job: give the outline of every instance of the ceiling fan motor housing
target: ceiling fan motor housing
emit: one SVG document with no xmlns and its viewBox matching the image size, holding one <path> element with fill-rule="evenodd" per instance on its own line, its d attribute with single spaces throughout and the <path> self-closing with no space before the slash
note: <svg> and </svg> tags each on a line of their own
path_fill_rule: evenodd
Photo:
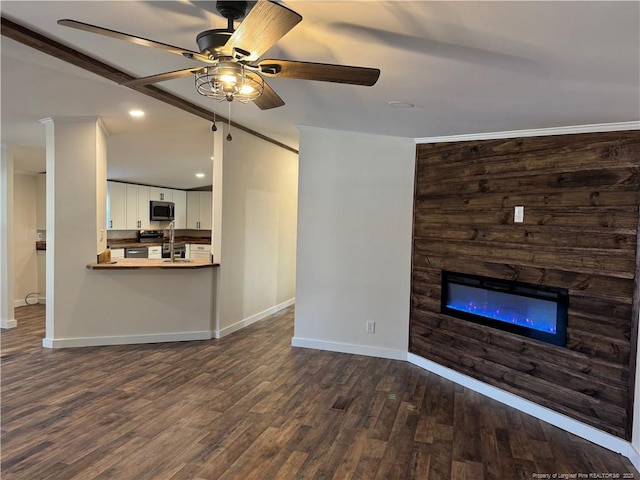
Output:
<svg viewBox="0 0 640 480">
<path fill-rule="evenodd" d="M 204 31 L 197 35 L 196 40 L 200 52 L 204 54 L 208 53 L 214 56 L 224 47 L 231 36 L 234 32 L 227 29 L 214 29 L 210 30 Z"/>
<path fill-rule="evenodd" d="M 226 29 L 215 29 L 203 31 L 196 36 L 196 41 L 201 53 L 207 53 L 214 56 L 220 53 L 222 48 L 224 47 L 234 31 L 233 22 L 244 17 L 247 10 L 247 1 L 240 1 L 218 0 L 216 3 L 216 9 L 223 17 L 227 19 L 228 24 Z"/>
</svg>

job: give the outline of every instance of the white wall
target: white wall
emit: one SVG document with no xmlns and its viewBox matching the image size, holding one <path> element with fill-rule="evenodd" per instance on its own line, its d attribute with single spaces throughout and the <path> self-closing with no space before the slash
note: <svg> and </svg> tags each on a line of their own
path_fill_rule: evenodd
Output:
<svg viewBox="0 0 640 480">
<path fill-rule="evenodd" d="M 13 231 L 14 239 L 14 294 L 15 306 L 25 305 L 25 297 L 29 294 L 38 292 L 38 273 L 37 252 L 35 248 L 35 243 L 37 238 L 36 217 L 37 179 L 35 175 L 22 174 L 16 172 L 14 176 L 14 227 Z M 38 294 L 29 299 L 29 303 L 38 303 Z"/>
<path fill-rule="evenodd" d="M 219 230 L 221 239 L 218 301 L 219 305 L 216 337 L 223 336 L 264 317 L 269 313 L 292 303 L 295 296 L 295 261 L 298 159 L 296 154 L 239 130 L 232 130 L 232 142 L 224 141 L 222 176 L 221 226 Z"/>
<path fill-rule="evenodd" d="M 14 312 L 14 264 L 13 243 L 14 213 L 13 209 L 14 197 L 14 161 L 13 154 L 6 143 L 2 143 L 0 147 L 0 328 L 15 328 L 17 324 Z"/>
<path fill-rule="evenodd" d="M 415 145 L 413 140 L 370 136 L 306 128 L 300 128 L 300 159 L 295 334 L 292 345 L 393 358 L 406 359 L 408 343 L 412 222 Z M 368 320 L 375 321 L 375 334 L 366 333 L 365 326 Z"/>
<path fill-rule="evenodd" d="M 42 231 L 46 231 L 46 173 L 41 173 L 36 176 L 37 180 L 36 181 L 37 185 L 36 190 L 36 226 L 37 230 Z M 44 236 L 42 240 L 45 240 Z"/>
</svg>

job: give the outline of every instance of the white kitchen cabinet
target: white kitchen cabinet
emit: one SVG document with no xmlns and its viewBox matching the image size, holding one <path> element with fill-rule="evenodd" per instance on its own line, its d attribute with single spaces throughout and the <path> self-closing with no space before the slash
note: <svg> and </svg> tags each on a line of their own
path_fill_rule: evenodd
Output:
<svg viewBox="0 0 640 480">
<path fill-rule="evenodd" d="M 206 191 L 186 191 L 187 203 L 187 229 L 202 230 L 211 230 L 212 222 L 212 192 Z"/>
<path fill-rule="evenodd" d="M 200 229 L 207 230 L 212 230 L 212 192 L 201 192 L 201 220 Z"/>
<path fill-rule="evenodd" d="M 117 248 L 113 249 L 110 249 L 111 253 L 111 259 L 112 261 L 116 259 L 124 259 L 125 257 L 125 249 L 123 248 Z"/>
<path fill-rule="evenodd" d="M 127 229 L 127 205 L 126 190 L 127 184 L 118 182 L 113 182 L 109 181 L 107 184 L 107 229 L 112 230 L 122 230 Z"/>
<path fill-rule="evenodd" d="M 139 229 L 150 229 L 150 206 L 149 193 L 150 187 L 146 186 L 130 184 L 126 184 L 126 229 L 130 230 Z"/>
<path fill-rule="evenodd" d="M 162 257 L 162 246 L 151 246 L 149 247 L 148 248 L 148 258 L 151 259 L 161 259 Z"/>
<path fill-rule="evenodd" d="M 210 259 L 211 251 L 211 245 L 201 244 L 186 244 L 185 249 L 185 257 L 192 259 Z"/>
<path fill-rule="evenodd" d="M 150 200 L 174 202 L 175 207 L 175 229 L 187 229 L 187 191 L 181 190 L 147 186 L 111 181 L 107 181 L 107 230 L 136 230 L 153 228 L 157 229 L 168 228 L 168 222 L 150 222 Z M 193 192 L 197 194 L 198 206 L 196 223 L 202 227 L 190 227 L 196 229 L 210 229 L 211 221 L 207 222 L 206 219 L 212 216 L 206 212 L 207 205 L 210 210 L 211 192 Z M 204 197 L 208 197 L 210 201 L 204 200 L 204 220 L 200 219 L 200 193 L 205 193 Z M 45 230 L 46 226 L 40 229 Z"/>
<path fill-rule="evenodd" d="M 187 192 L 183 190 L 173 190 L 172 195 L 175 211 L 174 209 L 175 221 L 175 229 L 187 229 Z"/>
<path fill-rule="evenodd" d="M 174 190 L 173 189 L 157 187 L 149 187 L 149 200 L 160 201 L 173 202 L 173 194 Z"/>
</svg>

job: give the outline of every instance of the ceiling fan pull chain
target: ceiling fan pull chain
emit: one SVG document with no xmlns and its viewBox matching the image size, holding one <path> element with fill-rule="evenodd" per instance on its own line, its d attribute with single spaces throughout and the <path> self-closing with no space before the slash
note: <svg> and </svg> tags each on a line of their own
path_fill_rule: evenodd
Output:
<svg viewBox="0 0 640 480">
<path fill-rule="evenodd" d="M 231 122 L 232 124 L 231 117 L 231 102 L 228 102 L 228 118 L 229 132 L 226 138 L 228 142 L 232 140 L 231 127 Z"/>
<path fill-rule="evenodd" d="M 218 128 L 217 129 L 216 120 L 216 113 L 214 109 L 213 112 L 213 122 L 211 127 L 211 131 L 214 132 L 216 132 Z"/>
<path fill-rule="evenodd" d="M 216 123 L 216 113 L 214 109 L 213 111 L 213 122 L 211 127 L 212 137 L 212 154 L 211 158 L 212 162 L 214 160 L 215 152 L 215 137 L 216 137 L 215 133 L 218 129 Z"/>
</svg>

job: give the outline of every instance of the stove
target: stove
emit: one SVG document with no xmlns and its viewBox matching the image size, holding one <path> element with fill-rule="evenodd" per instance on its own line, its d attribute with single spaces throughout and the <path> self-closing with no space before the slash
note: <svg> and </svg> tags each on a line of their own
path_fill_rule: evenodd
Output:
<svg viewBox="0 0 640 480">
<path fill-rule="evenodd" d="M 163 241 L 164 234 L 162 230 L 138 230 L 138 241 L 141 243 L 162 243 Z"/>
</svg>

